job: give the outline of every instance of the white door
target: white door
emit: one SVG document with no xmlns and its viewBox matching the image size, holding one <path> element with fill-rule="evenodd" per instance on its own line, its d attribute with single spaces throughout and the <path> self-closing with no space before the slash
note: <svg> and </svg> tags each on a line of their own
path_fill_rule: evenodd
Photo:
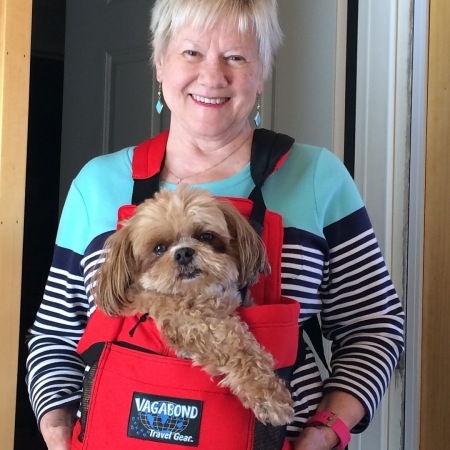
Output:
<svg viewBox="0 0 450 450">
<path fill-rule="evenodd" d="M 71 181 L 83 165 L 92 157 L 137 144 L 163 128 L 164 109 L 160 117 L 156 112 L 154 106 L 157 91 L 150 60 L 149 33 L 150 10 L 153 4 L 153 0 L 67 0 L 65 68 L 60 189 L 61 202 L 65 197 Z"/>
</svg>

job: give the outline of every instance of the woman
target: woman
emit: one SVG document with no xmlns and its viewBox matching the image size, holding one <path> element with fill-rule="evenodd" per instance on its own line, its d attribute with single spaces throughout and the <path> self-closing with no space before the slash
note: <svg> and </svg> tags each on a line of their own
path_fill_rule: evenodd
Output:
<svg viewBox="0 0 450 450">
<path fill-rule="evenodd" d="M 294 370 L 290 383 L 297 417 L 287 430 L 294 450 L 330 449 L 338 445 L 347 428 L 359 433 L 367 426 L 386 389 L 403 347 L 403 312 L 379 250 L 363 204 L 351 179 L 339 161 L 327 150 L 295 143 L 285 162 L 264 184 L 263 194 L 268 208 L 282 214 L 285 229 L 282 276 L 283 294 L 302 302 L 300 324 L 320 312 L 325 336 L 333 342 L 332 375 L 322 384 L 316 363 L 309 349 L 304 363 Z M 244 1 L 228 0 L 156 0 L 152 20 L 154 62 L 164 101 L 172 113 L 161 178 L 163 186 L 173 189 L 180 182 L 201 186 L 220 196 L 247 197 L 253 188 L 249 164 L 253 133 L 249 117 L 263 87 L 264 79 L 270 75 L 273 56 L 281 41 L 275 0 Z M 105 240 L 115 230 L 117 207 L 131 202 L 131 162 L 133 147 L 117 153 L 100 157 L 88 163 L 73 182 L 61 219 L 52 266 L 43 301 L 31 331 L 27 378 L 31 401 L 49 450 L 69 449 L 75 411 L 78 406 L 84 367 L 74 349 L 94 308 L 89 288 L 92 267 Z M 342 428 L 331 427 L 315 412 L 332 412 Z"/>
</svg>

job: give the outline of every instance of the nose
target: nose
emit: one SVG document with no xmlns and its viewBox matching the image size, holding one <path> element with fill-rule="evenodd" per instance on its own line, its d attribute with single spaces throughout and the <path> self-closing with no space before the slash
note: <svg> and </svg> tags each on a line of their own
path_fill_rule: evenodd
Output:
<svg viewBox="0 0 450 450">
<path fill-rule="evenodd" d="M 228 84 L 228 80 L 226 72 L 226 69 L 223 65 L 222 61 L 218 60 L 205 60 L 202 65 L 201 70 L 199 76 L 199 82 L 207 87 L 218 88 L 226 87 Z"/>
<path fill-rule="evenodd" d="M 174 258 L 177 263 L 181 265 L 186 265 L 192 262 L 193 257 L 195 253 L 194 249 L 187 247 L 185 247 L 180 249 L 175 252 Z"/>
</svg>

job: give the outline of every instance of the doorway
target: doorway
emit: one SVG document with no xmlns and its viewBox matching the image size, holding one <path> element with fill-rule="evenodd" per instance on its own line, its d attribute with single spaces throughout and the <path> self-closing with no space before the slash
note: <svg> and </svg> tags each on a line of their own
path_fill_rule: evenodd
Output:
<svg viewBox="0 0 450 450">
<path fill-rule="evenodd" d="M 34 0 L 30 100 L 30 135 L 28 153 L 24 253 L 21 332 L 18 379 L 15 450 L 45 449 L 30 408 L 24 382 L 26 349 L 25 342 L 26 331 L 31 324 L 41 299 L 53 248 L 59 209 L 58 201 L 59 193 L 61 112 L 63 83 L 65 3 L 58 0 Z M 381 426 L 372 428 L 375 435 L 385 422 L 385 415 Z M 38 274 L 36 268 L 44 272 Z M 293 5 L 286 1 L 284 5 Z M 353 130 L 348 135 L 354 135 Z M 372 440 L 369 435 L 367 441 Z M 353 166 L 353 161 L 348 165 Z"/>
<path fill-rule="evenodd" d="M 26 343 L 27 330 L 31 326 L 40 303 L 52 256 L 59 214 L 59 186 L 63 85 L 64 53 L 65 1 L 33 0 L 29 111 L 24 230 L 21 308 L 19 350 L 17 385 L 14 450 L 45 450 L 46 446 L 39 431 L 29 402 L 27 388 L 25 383 L 27 350 Z"/>
</svg>

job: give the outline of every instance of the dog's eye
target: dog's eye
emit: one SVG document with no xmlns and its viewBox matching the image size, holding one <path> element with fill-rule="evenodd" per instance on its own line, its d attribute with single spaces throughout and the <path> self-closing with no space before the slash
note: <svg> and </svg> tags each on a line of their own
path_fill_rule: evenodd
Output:
<svg viewBox="0 0 450 450">
<path fill-rule="evenodd" d="M 203 232 L 205 233 L 200 234 L 198 238 L 199 241 L 210 243 L 213 240 L 214 236 L 212 233 L 208 232 Z"/>
<path fill-rule="evenodd" d="M 154 253 L 158 255 L 160 255 L 166 252 L 167 250 L 167 246 L 165 244 L 161 243 L 159 244 L 157 244 L 154 248 Z"/>
</svg>

